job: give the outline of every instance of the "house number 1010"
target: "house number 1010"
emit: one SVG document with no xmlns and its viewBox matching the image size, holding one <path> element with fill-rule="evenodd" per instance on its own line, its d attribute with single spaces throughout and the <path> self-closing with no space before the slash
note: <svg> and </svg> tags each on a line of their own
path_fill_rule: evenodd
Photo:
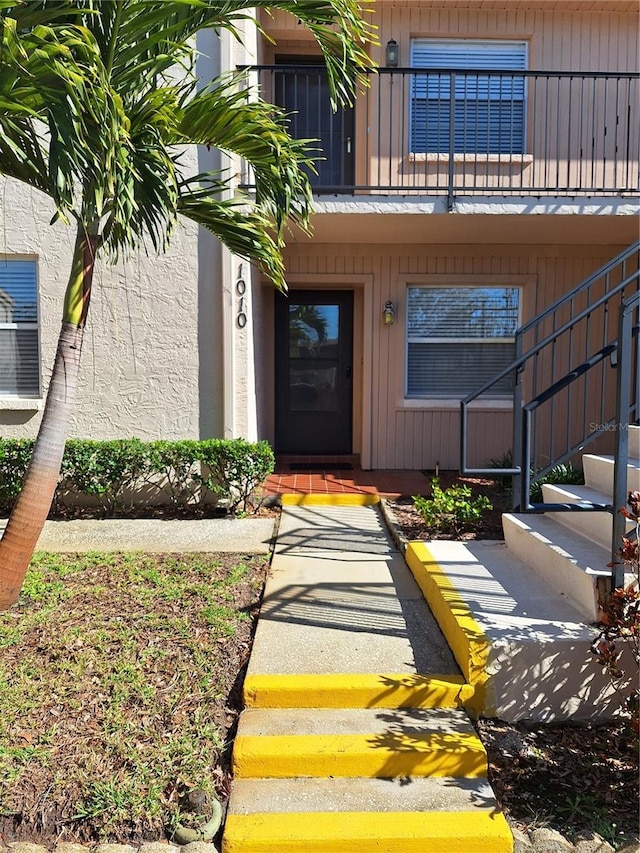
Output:
<svg viewBox="0 0 640 853">
<path fill-rule="evenodd" d="M 235 287 L 238 300 L 236 322 L 237 326 L 241 329 L 245 327 L 247 323 L 247 317 L 245 308 L 246 304 L 245 300 L 246 288 L 246 284 L 242 276 L 242 272 L 243 268 L 241 263 L 238 269 L 238 276 Z"/>
</svg>

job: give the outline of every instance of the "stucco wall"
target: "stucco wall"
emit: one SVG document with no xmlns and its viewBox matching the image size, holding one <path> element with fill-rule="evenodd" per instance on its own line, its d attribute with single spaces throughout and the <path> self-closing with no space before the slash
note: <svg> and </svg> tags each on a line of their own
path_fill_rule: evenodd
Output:
<svg viewBox="0 0 640 853">
<path fill-rule="evenodd" d="M 83 350 L 78 400 L 70 432 L 73 437 L 105 438 L 135 436 L 143 438 L 198 437 L 198 343 L 197 339 L 198 281 L 197 227 L 188 222 L 177 227 L 169 250 L 164 256 L 146 255 L 143 248 L 114 267 L 101 260 L 95 276 L 93 297 Z M 70 267 L 73 226 L 49 225 L 54 210 L 48 198 L 18 183 L 0 177 L 0 255 L 23 254 L 38 259 L 43 389 L 46 393 L 59 329 L 64 289 Z M 0 400 L 0 434 L 6 437 L 35 436 L 42 412 L 17 408 L 6 398 Z"/>
</svg>

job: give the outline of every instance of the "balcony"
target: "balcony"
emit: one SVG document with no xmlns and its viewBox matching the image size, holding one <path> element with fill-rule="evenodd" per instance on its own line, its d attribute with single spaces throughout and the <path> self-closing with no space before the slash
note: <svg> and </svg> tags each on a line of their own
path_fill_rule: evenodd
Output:
<svg viewBox="0 0 640 853">
<path fill-rule="evenodd" d="M 289 115 L 290 131 L 295 138 L 318 140 L 319 159 L 311 181 L 316 194 L 446 196 L 451 207 L 456 197 L 482 196 L 635 197 L 639 196 L 640 126 L 640 74 L 632 73 L 393 69 L 382 68 L 369 75 L 369 87 L 360 93 L 353 107 L 333 113 L 330 108 L 326 73 L 321 65 L 284 65 L 248 68 L 252 85 L 268 100 L 284 108 Z M 250 171 L 244 169 L 243 185 L 252 187 Z"/>
</svg>

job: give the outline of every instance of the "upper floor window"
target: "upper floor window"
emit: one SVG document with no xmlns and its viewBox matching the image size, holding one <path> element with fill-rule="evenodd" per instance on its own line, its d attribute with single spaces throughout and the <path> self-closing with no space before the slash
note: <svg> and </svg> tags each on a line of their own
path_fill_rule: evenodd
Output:
<svg viewBox="0 0 640 853">
<path fill-rule="evenodd" d="M 413 75 L 411 90 L 411 149 L 413 153 L 520 154 L 525 153 L 525 77 L 511 73 L 525 70 L 527 66 L 527 43 L 517 41 L 442 40 L 421 39 L 412 41 L 411 67 L 434 70 Z"/>
<path fill-rule="evenodd" d="M 407 301 L 407 394 L 408 398 L 461 398 L 475 390 L 510 364 L 515 358 L 515 333 L 519 325 L 520 311 L 520 288 L 493 286 L 421 286 L 408 288 Z M 508 376 L 492 388 L 493 396 L 507 394 L 513 389 L 514 376 Z"/>
<path fill-rule="evenodd" d="M 40 395 L 40 373 L 37 294 L 37 269 L 35 260 L 6 258 L 0 258 L 0 395 L 13 396 L 36 397 Z"/>
</svg>

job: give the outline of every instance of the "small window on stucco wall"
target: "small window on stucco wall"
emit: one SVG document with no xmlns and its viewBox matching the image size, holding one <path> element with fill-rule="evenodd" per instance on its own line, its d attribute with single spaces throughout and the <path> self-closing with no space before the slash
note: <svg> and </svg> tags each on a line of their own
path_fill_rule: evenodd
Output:
<svg viewBox="0 0 640 853">
<path fill-rule="evenodd" d="M 413 76 L 411 91 L 411 149 L 412 153 L 521 154 L 525 151 L 526 80 L 519 72 L 527 69 L 527 43 L 518 41 L 415 39 L 411 48 L 411 67 L 426 70 Z"/>
<path fill-rule="evenodd" d="M 35 260 L 0 257 L 0 396 L 29 397 L 38 397 L 40 392 L 40 373 L 37 294 L 37 266 Z"/>
<path fill-rule="evenodd" d="M 479 286 L 454 287 L 418 286 L 408 288 L 407 311 L 406 394 L 408 398 L 461 398 L 472 392 L 511 363 L 515 357 L 515 332 L 519 325 L 521 289 L 517 287 Z M 514 378 L 511 374 L 493 387 L 491 396 L 507 395 L 513 388 Z"/>
</svg>

